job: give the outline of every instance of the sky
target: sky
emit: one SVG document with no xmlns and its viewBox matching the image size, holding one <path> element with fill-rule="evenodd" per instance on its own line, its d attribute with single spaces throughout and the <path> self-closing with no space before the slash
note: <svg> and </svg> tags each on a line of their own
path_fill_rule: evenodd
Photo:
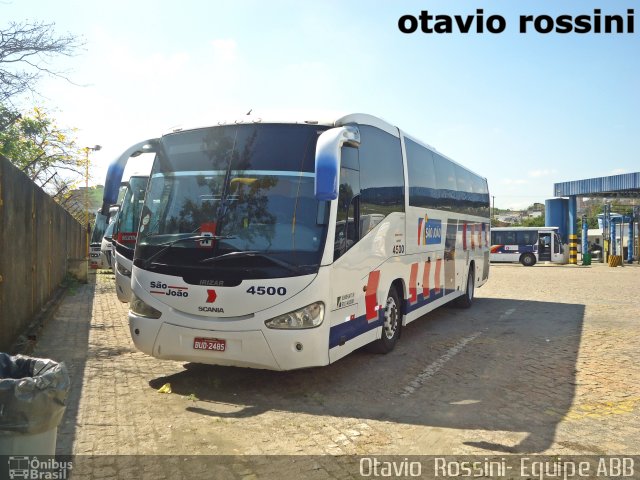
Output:
<svg viewBox="0 0 640 480">
<path fill-rule="evenodd" d="M 0 0 L 0 27 L 23 20 L 53 22 L 57 33 L 71 33 L 82 38 L 86 44 L 75 57 L 54 59 L 49 66 L 65 73 L 73 82 L 47 77 L 36 86 L 41 96 L 20 98 L 20 106 L 44 105 L 61 126 L 76 128 L 81 146 L 102 145 L 102 150 L 91 153 L 91 183 L 103 184 L 108 164 L 133 143 L 168 132 L 172 127 L 241 116 L 251 109 L 253 114 L 318 112 L 367 113 L 384 119 L 487 178 L 496 207 L 518 209 L 553 197 L 553 183 L 557 182 L 640 171 L 640 7 L 634 15 L 636 33 L 539 33 L 529 24 L 527 33 L 520 33 L 519 16 L 594 15 L 594 10 L 625 16 L 638 5 L 638 0 L 503 0 L 366 1 L 362 0 L 212 0 L 152 1 Z M 494 14 L 504 18 L 507 26 L 501 34 L 477 33 L 475 22 L 470 33 L 423 33 L 421 27 L 409 34 L 399 31 L 398 20 L 405 15 L 418 17 L 424 9 L 432 15 L 474 15 L 482 8 L 484 21 Z M 130 159 L 125 175 L 149 169 L 147 161 Z"/>
</svg>

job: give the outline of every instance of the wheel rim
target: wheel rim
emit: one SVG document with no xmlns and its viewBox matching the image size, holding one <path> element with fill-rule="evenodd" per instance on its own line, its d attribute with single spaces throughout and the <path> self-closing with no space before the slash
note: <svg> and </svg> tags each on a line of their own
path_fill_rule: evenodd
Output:
<svg viewBox="0 0 640 480">
<path fill-rule="evenodd" d="M 470 274 L 468 279 L 468 283 L 467 294 L 470 301 L 474 298 L 474 290 L 475 288 L 473 275 Z"/>
<path fill-rule="evenodd" d="M 393 338 L 397 330 L 398 326 L 398 308 L 394 298 L 389 296 L 386 303 L 385 314 L 383 328 L 383 332 L 386 338 L 389 339 Z"/>
</svg>

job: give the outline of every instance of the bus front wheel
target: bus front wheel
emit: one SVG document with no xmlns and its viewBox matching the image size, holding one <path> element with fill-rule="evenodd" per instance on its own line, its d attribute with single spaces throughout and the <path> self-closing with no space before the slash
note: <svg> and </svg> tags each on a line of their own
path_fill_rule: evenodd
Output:
<svg viewBox="0 0 640 480">
<path fill-rule="evenodd" d="M 535 255 L 528 253 L 523 255 L 520 259 L 520 263 L 521 262 L 523 266 L 531 266 L 535 265 L 536 261 Z"/>
<path fill-rule="evenodd" d="M 382 329 L 381 338 L 371 343 L 368 348 L 371 352 L 378 353 L 388 353 L 394 348 L 399 336 L 401 321 L 401 306 L 399 297 L 394 287 L 391 287 L 386 299 Z"/>
</svg>

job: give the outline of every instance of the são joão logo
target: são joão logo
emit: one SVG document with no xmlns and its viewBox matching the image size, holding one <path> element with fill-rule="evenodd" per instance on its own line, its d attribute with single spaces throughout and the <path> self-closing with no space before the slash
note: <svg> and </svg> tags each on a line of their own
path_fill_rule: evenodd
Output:
<svg viewBox="0 0 640 480">
<path fill-rule="evenodd" d="M 430 219 L 426 216 L 418 219 L 418 245 L 425 245 L 440 244 L 442 239 L 442 228 L 440 220 Z"/>
</svg>

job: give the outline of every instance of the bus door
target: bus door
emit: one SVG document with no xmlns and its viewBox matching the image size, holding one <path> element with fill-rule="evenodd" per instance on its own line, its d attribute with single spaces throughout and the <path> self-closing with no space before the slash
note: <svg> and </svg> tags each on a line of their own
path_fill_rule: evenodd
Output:
<svg viewBox="0 0 640 480">
<path fill-rule="evenodd" d="M 540 232 L 538 242 L 538 261 L 552 261 L 552 250 L 553 236 L 552 232 Z"/>
<path fill-rule="evenodd" d="M 566 263 L 565 251 L 564 250 L 563 245 L 558 234 L 553 233 L 552 238 L 552 250 L 551 257 L 552 255 L 551 261 L 555 263 Z"/>
<path fill-rule="evenodd" d="M 448 219 L 445 239 L 444 262 L 444 275 L 445 295 L 456 290 L 456 242 L 458 227 L 457 220 L 452 219 Z"/>
</svg>

